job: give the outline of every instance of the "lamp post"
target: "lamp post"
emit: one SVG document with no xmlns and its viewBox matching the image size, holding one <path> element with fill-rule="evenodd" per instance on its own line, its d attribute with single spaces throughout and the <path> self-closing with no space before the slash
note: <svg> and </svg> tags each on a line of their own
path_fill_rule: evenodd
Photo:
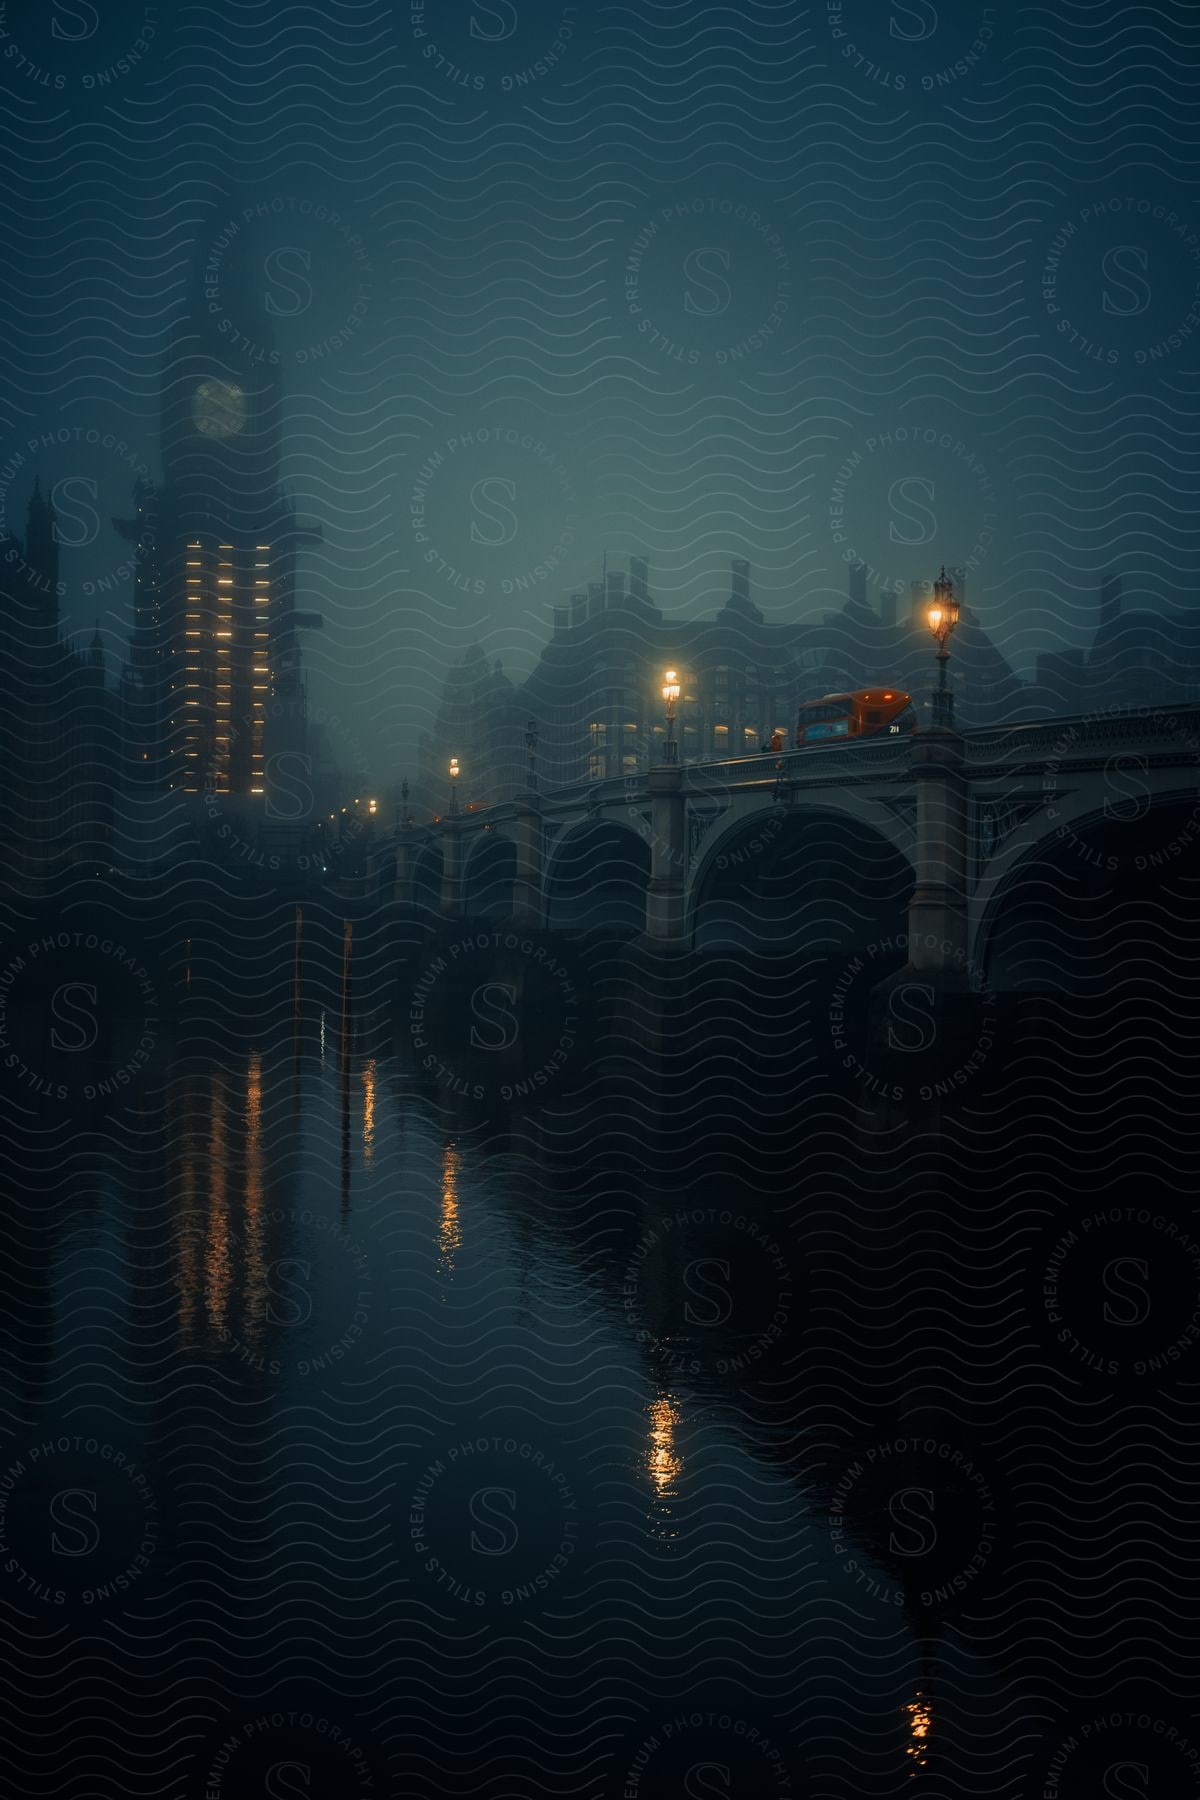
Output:
<svg viewBox="0 0 1200 1800">
<path fill-rule="evenodd" d="M 668 669 L 665 673 L 662 695 L 666 709 L 667 736 L 664 751 L 664 763 L 673 764 L 678 761 L 675 734 L 676 705 L 681 691 L 678 674 L 674 669 Z"/>
<path fill-rule="evenodd" d="M 458 812 L 457 784 L 460 770 L 459 758 L 451 757 L 449 764 L 449 769 L 451 785 L 450 812 L 450 817 L 456 817 Z"/>
<path fill-rule="evenodd" d="M 939 577 L 934 585 L 934 599 L 927 611 L 927 622 L 938 643 L 938 683 L 934 693 L 932 719 L 933 728 L 949 730 L 954 729 L 953 694 L 947 682 L 948 640 L 959 622 L 960 606 L 954 594 L 953 581 L 947 575 L 943 564 Z"/>
<path fill-rule="evenodd" d="M 407 827 L 411 827 L 413 822 L 412 817 L 408 810 L 408 805 L 410 794 L 410 787 L 407 777 L 402 780 L 401 793 L 403 821 Z"/>
<path fill-rule="evenodd" d="M 530 718 L 527 722 L 525 736 L 527 755 L 527 784 L 530 790 L 536 792 L 537 786 L 537 754 L 539 739 L 536 719 Z"/>
</svg>

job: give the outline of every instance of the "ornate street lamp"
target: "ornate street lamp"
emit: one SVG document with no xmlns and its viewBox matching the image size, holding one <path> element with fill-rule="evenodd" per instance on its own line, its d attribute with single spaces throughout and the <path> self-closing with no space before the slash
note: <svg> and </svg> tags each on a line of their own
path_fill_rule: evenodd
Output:
<svg viewBox="0 0 1200 1800">
<path fill-rule="evenodd" d="M 401 785 L 402 810 L 405 824 L 410 829 L 413 824 L 413 817 L 408 811 L 408 805 L 410 793 L 410 786 L 406 776 Z"/>
<path fill-rule="evenodd" d="M 959 622 L 960 606 L 954 594 L 953 581 L 947 575 L 943 564 L 939 577 L 934 585 L 934 598 L 927 611 L 927 622 L 938 643 L 938 683 L 933 697 L 932 723 L 935 728 L 951 730 L 954 726 L 953 694 L 947 682 L 948 640 Z"/>
<path fill-rule="evenodd" d="M 679 698 L 681 690 L 677 671 L 669 668 L 665 673 L 662 695 L 666 708 L 667 735 L 664 752 L 664 762 L 672 764 L 678 761 L 675 733 L 676 704 Z"/>
<path fill-rule="evenodd" d="M 451 757 L 449 764 L 449 769 L 451 784 L 450 817 L 457 816 L 458 808 L 457 785 L 460 769 L 459 758 Z"/>
<path fill-rule="evenodd" d="M 536 719 L 531 717 L 527 722 L 525 736 L 527 755 L 527 784 L 531 791 L 537 791 L 537 754 L 539 739 Z"/>
</svg>

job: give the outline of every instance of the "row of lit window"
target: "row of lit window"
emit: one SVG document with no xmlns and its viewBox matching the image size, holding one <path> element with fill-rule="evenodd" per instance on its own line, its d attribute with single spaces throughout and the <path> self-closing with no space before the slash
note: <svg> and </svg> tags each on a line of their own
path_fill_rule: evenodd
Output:
<svg viewBox="0 0 1200 1800">
<path fill-rule="evenodd" d="M 727 695 L 716 695 L 707 704 L 714 711 L 728 713 L 737 711 L 757 716 L 769 716 L 774 713 L 789 713 L 792 708 L 792 697 L 784 693 L 755 693 L 738 696 L 736 702 Z M 631 697 L 626 693 L 607 693 L 594 691 L 584 705 L 588 711 L 602 710 L 613 711 L 630 704 Z M 684 695 L 678 703 L 677 709 L 681 714 L 694 716 L 705 709 L 705 702 L 693 695 Z M 660 710 L 653 702 L 648 702 L 648 710 L 656 717 Z M 576 716 L 585 708 L 575 708 Z"/>
<path fill-rule="evenodd" d="M 608 744 L 608 728 L 603 724 L 594 722 L 588 727 L 592 749 L 602 749 Z M 715 724 L 711 728 L 715 740 L 726 740 L 732 729 L 736 736 L 736 729 L 726 724 Z M 639 729 L 635 724 L 627 723 L 621 729 L 626 743 L 637 735 Z M 694 740 L 701 728 L 693 724 L 685 723 L 682 728 L 683 737 Z M 758 727 L 747 725 L 742 727 L 742 735 L 748 740 L 757 739 L 761 734 Z M 657 724 L 653 729 L 653 736 L 663 736 L 663 727 Z"/>
<path fill-rule="evenodd" d="M 602 727 L 599 736 L 593 735 L 592 751 L 588 759 L 589 775 L 596 778 L 607 778 L 610 773 L 609 757 L 612 753 L 604 749 L 604 737 Z M 712 728 L 711 750 L 718 756 L 725 757 L 737 752 L 728 727 L 720 726 Z M 753 754 L 761 748 L 762 740 L 772 734 L 770 730 L 762 732 L 752 727 L 744 727 L 742 734 L 742 754 Z M 700 733 L 695 727 L 686 727 L 680 735 L 685 754 L 698 754 Z M 627 752 L 620 757 L 622 773 L 634 773 L 639 768 L 639 757 Z M 665 734 L 661 727 L 656 727 L 652 735 L 655 740 L 661 740 Z M 773 730 L 782 730 L 787 735 L 787 727 L 777 726 Z"/>
</svg>

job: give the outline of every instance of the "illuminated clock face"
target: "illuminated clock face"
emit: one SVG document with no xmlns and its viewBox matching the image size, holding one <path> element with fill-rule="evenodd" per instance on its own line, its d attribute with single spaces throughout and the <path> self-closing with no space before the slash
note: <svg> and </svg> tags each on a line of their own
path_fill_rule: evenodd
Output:
<svg viewBox="0 0 1200 1800">
<path fill-rule="evenodd" d="M 210 379 L 200 383 L 194 393 L 192 406 L 193 420 L 198 431 L 210 438 L 221 440 L 234 436 L 243 429 L 246 421 L 246 398 L 243 390 L 235 384 L 219 379 Z"/>
</svg>

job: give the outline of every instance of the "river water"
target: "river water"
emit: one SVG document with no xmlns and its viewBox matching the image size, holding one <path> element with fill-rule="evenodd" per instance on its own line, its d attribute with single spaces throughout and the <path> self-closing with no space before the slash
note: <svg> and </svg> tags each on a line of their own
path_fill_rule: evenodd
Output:
<svg viewBox="0 0 1200 1800">
<path fill-rule="evenodd" d="M 627 944 L 422 939 L 391 987 L 341 975 L 334 930 L 325 962 L 305 960 L 243 1005 L 188 941 L 168 1005 L 128 995 L 81 1058 L 31 1005 L 5 1019 L 32 1070 L 8 1128 L 17 1152 L 6 1307 L 0 1554 L 18 1791 L 140 1795 L 573 1794 L 612 1797 L 1191 1791 L 1190 1696 L 1163 1669 L 1190 1657 L 1189 1467 L 1200 1256 L 1192 1232 L 1189 1033 L 1170 996 L 977 998 L 939 1069 L 873 1051 L 852 959 L 660 959 Z M 1142 1790 L 1097 1786 L 1126 1765 L 1151 1771 Z M 64 1756 L 54 1722 L 87 1720 Z M 1157 1047 L 1173 1029 L 1181 1054 L 1170 1074 Z"/>
</svg>

